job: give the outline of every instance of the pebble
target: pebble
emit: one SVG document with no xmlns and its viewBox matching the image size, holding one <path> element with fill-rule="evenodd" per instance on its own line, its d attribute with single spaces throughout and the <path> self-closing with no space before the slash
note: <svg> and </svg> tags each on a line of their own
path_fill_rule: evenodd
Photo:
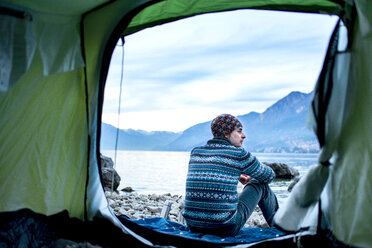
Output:
<svg viewBox="0 0 372 248">
<path fill-rule="evenodd" d="M 183 196 L 176 195 L 172 195 L 169 193 L 160 195 L 156 194 L 148 194 L 148 195 L 125 191 L 115 192 L 106 191 L 105 194 L 108 200 L 109 206 L 116 215 L 124 215 L 130 218 L 135 219 L 157 217 L 161 217 L 161 212 L 167 201 L 172 201 L 171 208 L 167 217 L 169 220 L 182 224 L 186 224 L 182 221 L 183 219 L 180 215 L 184 206 L 184 201 Z M 258 227 L 265 228 L 269 227 L 263 216 L 259 207 L 256 207 L 251 216 L 246 223 L 244 227 Z"/>
</svg>

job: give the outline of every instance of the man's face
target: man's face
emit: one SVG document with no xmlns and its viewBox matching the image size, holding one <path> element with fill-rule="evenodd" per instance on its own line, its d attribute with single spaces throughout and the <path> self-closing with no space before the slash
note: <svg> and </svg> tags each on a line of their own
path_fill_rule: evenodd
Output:
<svg viewBox="0 0 372 248">
<path fill-rule="evenodd" d="M 246 137 L 241 127 L 237 128 L 235 128 L 235 130 L 231 133 L 229 135 L 225 135 L 226 138 L 236 147 L 242 147 L 243 141 Z"/>
</svg>

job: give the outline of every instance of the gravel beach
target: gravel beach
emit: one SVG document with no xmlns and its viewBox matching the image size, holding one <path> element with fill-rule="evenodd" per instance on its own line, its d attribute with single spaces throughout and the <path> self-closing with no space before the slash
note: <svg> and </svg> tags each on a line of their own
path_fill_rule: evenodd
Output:
<svg viewBox="0 0 372 248">
<path fill-rule="evenodd" d="M 185 224 L 181 214 L 184 205 L 183 202 L 184 201 L 183 196 L 179 195 L 163 194 L 159 195 L 155 194 L 139 194 L 135 192 L 122 192 L 124 191 L 114 192 L 106 191 L 106 196 L 108 200 L 110 207 L 116 215 L 125 215 L 130 218 L 135 219 L 157 217 L 164 217 L 172 221 Z M 257 207 L 248 220 L 245 227 L 257 227 L 266 228 L 268 225 L 265 220 L 260 209 Z M 170 205 L 169 212 L 166 213 L 167 205 Z"/>
</svg>

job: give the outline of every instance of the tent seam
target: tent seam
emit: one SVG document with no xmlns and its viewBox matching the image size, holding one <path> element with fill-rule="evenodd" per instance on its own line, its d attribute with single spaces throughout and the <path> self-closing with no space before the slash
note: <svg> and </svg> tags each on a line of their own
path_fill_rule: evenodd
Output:
<svg viewBox="0 0 372 248">
<path fill-rule="evenodd" d="M 85 222 L 88 218 L 87 217 L 87 191 L 89 182 L 90 154 L 91 143 L 90 130 L 89 106 L 89 102 L 88 98 L 89 94 L 88 87 L 87 75 L 86 58 L 85 50 L 84 29 L 84 24 L 85 14 L 83 14 L 82 17 L 80 24 L 81 48 L 82 56 L 85 63 L 84 70 L 84 81 L 85 97 L 86 111 L 86 115 L 87 135 L 88 148 L 87 151 L 87 161 L 86 180 L 85 184 L 84 201 L 84 218 Z"/>
</svg>

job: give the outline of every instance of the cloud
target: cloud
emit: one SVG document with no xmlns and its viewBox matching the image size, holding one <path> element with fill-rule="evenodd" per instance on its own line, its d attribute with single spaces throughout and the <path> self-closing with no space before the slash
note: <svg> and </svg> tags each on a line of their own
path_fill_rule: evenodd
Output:
<svg viewBox="0 0 372 248">
<path fill-rule="evenodd" d="M 238 115 L 254 111 L 262 112 L 272 104 L 292 91 L 310 92 L 313 88 L 321 68 L 329 37 L 336 21 L 335 17 L 321 15 L 266 11 L 245 10 L 203 15 L 147 29 L 127 37 L 124 48 L 124 72 L 122 98 L 123 128 L 129 128 L 151 130 L 183 130 L 194 124 L 209 120 L 219 113 L 228 112 Z M 106 86 L 103 121 L 115 125 L 116 121 L 119 86 L 121 75 L 122 48 L 118 46 L 113 55 Z"/>
</svg>

